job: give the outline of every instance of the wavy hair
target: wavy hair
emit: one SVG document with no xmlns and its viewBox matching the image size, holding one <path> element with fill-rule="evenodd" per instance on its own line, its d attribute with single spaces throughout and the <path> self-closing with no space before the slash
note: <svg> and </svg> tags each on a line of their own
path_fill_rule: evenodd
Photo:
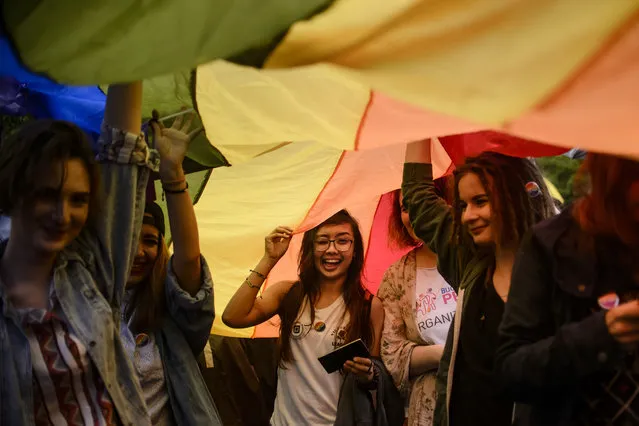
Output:
<svg viewBox="0 0 639 426">
<path fill-rule="evenodd" d="M 364 262 L 364 247 L 362 235 L 357 221 L 345 210 L 341 210 L 318 226 L 306 232 L 303 237 L 301 251 L 299 257 L 299 280 L 284 297 L 279 313 L 281 319 L 280 340 L 280 367 L 285 368 L 286 363 L 294 361 L 290 343 L 292 328 L 299 315 L 304 303 L 310 304 L 311 324 L 315 319 L 315 305 L 320 295 L 320 286 L 321 276 L 315 265 L 314 248 L 315 238 L 320 228 L 327 225 L 336 225 L 347 224 L 351 226 L 354 238 L 354 249 L 353 256 L 342 291 L 349 319 L 346 329 L 346 342 L 360 338 L 368 345 L 372 345 L 373 333 L 370 317 L 372 294 L 366 290 L 362 282 L 362 277 Z"/>
</svg>

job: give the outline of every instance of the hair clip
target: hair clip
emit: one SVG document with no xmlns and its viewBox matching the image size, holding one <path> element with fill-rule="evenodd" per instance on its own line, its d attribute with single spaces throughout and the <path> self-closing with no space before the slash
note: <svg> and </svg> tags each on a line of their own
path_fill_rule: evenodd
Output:
<svg viewBox="0 0 639 426">
<path fill-rule="evenodd" d="M 533 181 L 529 181 L 531 182 L 526 183 L 525 188 L 526 191 L 530 197 L 535 198 L 541 195 L 542 193 L 541 189 L 537 183 Z"/>
</svg>

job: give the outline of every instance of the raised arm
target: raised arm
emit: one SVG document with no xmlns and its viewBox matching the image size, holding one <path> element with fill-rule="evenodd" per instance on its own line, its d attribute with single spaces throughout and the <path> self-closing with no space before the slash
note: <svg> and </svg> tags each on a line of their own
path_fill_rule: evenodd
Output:
<svg viewBox="0 0 639 426">
<path fill-rule="evenodd" d="M 199 237 L 197 223 L 192 202 L 189 193 L 185 174 L 182 166 L 190 142 L 201 129 L 197 129 L 189 133 L 190 128 L 195 114 L 190 112 L 187 122 L 183 124 L 184 115 L 180 115 L 174 122 L 171 128 L 164 128 L 160 122 L 151 121 L 155 143 L 160 155 L 160 176 L 166 199 L 174 253 L 171 260 L 173 271 L 181 288 L 193 297 L 201 287 L 202 266 L 201 261 Z"/>
<path fill-rule="evenodd" d="M 454 220 L 452 208 L 437 194 L 434 186 L 431 159 L 431 140 L 425 140 L 408 144 L 406 152 L 402 188 L 404 206 L 407 208 L 415 234 L 434 252 L 438 255 L 438 267 L 448 282 L 457 290 L 458 278 L 456 272 L 459 267 L 459 256 L 464 248 L 452 243 L 454 227 Z"/>
<path fill-rule="evenodd" d="M 88 249 L 102 260 L 100 264 L 104 266 L 107 279 L 102 290 L 113 306 L 119 307 L 135 253 L 143 215 L 147 182 L 151 169 L 157 169 L 159 158 L 156 152 L 149 149 L 140 131 L 141 125 L 141 106 L 142 86 L 140 82 L 125 84 L 111 85 L 108 90 L 105 115 L 97 150 L 97 157 L 101 167 L 103 200 L 102 213 L 94 228 L 98 244 L 91 238 L 82 240 L 89 243 Z"/>
<path fill-rule="evenodd" d="M 268 320 L 276 314 L 283 299 L 294 284 L 292 281 L 281 281 L 271 286 L 258 298 L 257 296 L 260 288 L 270 272 L 287 250 L 292 236 L 292 229 L 285 227 L 278 227 L 265 238 L 265 253 L 263 257 L 242 283 L 228 304 L 222 316 L 223 323 L 232 328 L 242 328 L 254 326 Z"/>
</svg>

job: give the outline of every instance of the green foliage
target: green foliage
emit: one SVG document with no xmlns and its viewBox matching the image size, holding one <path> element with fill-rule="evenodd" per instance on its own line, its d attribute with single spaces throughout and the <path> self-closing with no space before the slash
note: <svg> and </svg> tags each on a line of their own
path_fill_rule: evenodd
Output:
<svg viewBox="0 0 639 426">
<path fill-rule="evenodd" d="M 536 159 L 545 177 L 553 183 L 564 198 L 565 203 L 569 203 L 575 198 L 574 189 L 574 177 L 582 162 L 581 160 L 576 160 L 563 156 L 556 156 L 554 157 L 545 157 Z"/>
</svg>

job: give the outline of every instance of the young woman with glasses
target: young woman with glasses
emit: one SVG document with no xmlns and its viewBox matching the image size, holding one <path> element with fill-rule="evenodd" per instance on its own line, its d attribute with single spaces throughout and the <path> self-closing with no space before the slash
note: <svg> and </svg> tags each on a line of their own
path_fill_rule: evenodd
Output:
<svg viewBox="0 0 639 426">
<path fill-rule="evenodd" d="M 244 281 L 227 306 L 222 318 L 225 324 L 234 328 L 255 326 L 279 313 L 281 320 L 280 343 L 280 361 L 275 409 L 271 421 L 271 425 L 333 425 L 337 415 L 337 408 L 343 376 L 340 372 L 326 373 L 317 359 L 343 344 L 362 338 L 373 356 L 378 356 L 384 315 L 382 303 L 364 288 L 361 279 L 364 260 L 364 245 L 357 222 L 344 209 L 318 226 L 304 233 L 299 260 L 299 279 L 295 281 L 283 281 L 271 284 L 259 298 L 258 291 L 271 270 L 287 251 L 293 232 L 289 227 L 279 227 L 266 237 L 264 257 Z M 343 364 L 343 372 L 355 374 L 362 385 L 371 383 L 374 378 L 373 361 L 365 358 L 356 358 Z"/>
</svg>

